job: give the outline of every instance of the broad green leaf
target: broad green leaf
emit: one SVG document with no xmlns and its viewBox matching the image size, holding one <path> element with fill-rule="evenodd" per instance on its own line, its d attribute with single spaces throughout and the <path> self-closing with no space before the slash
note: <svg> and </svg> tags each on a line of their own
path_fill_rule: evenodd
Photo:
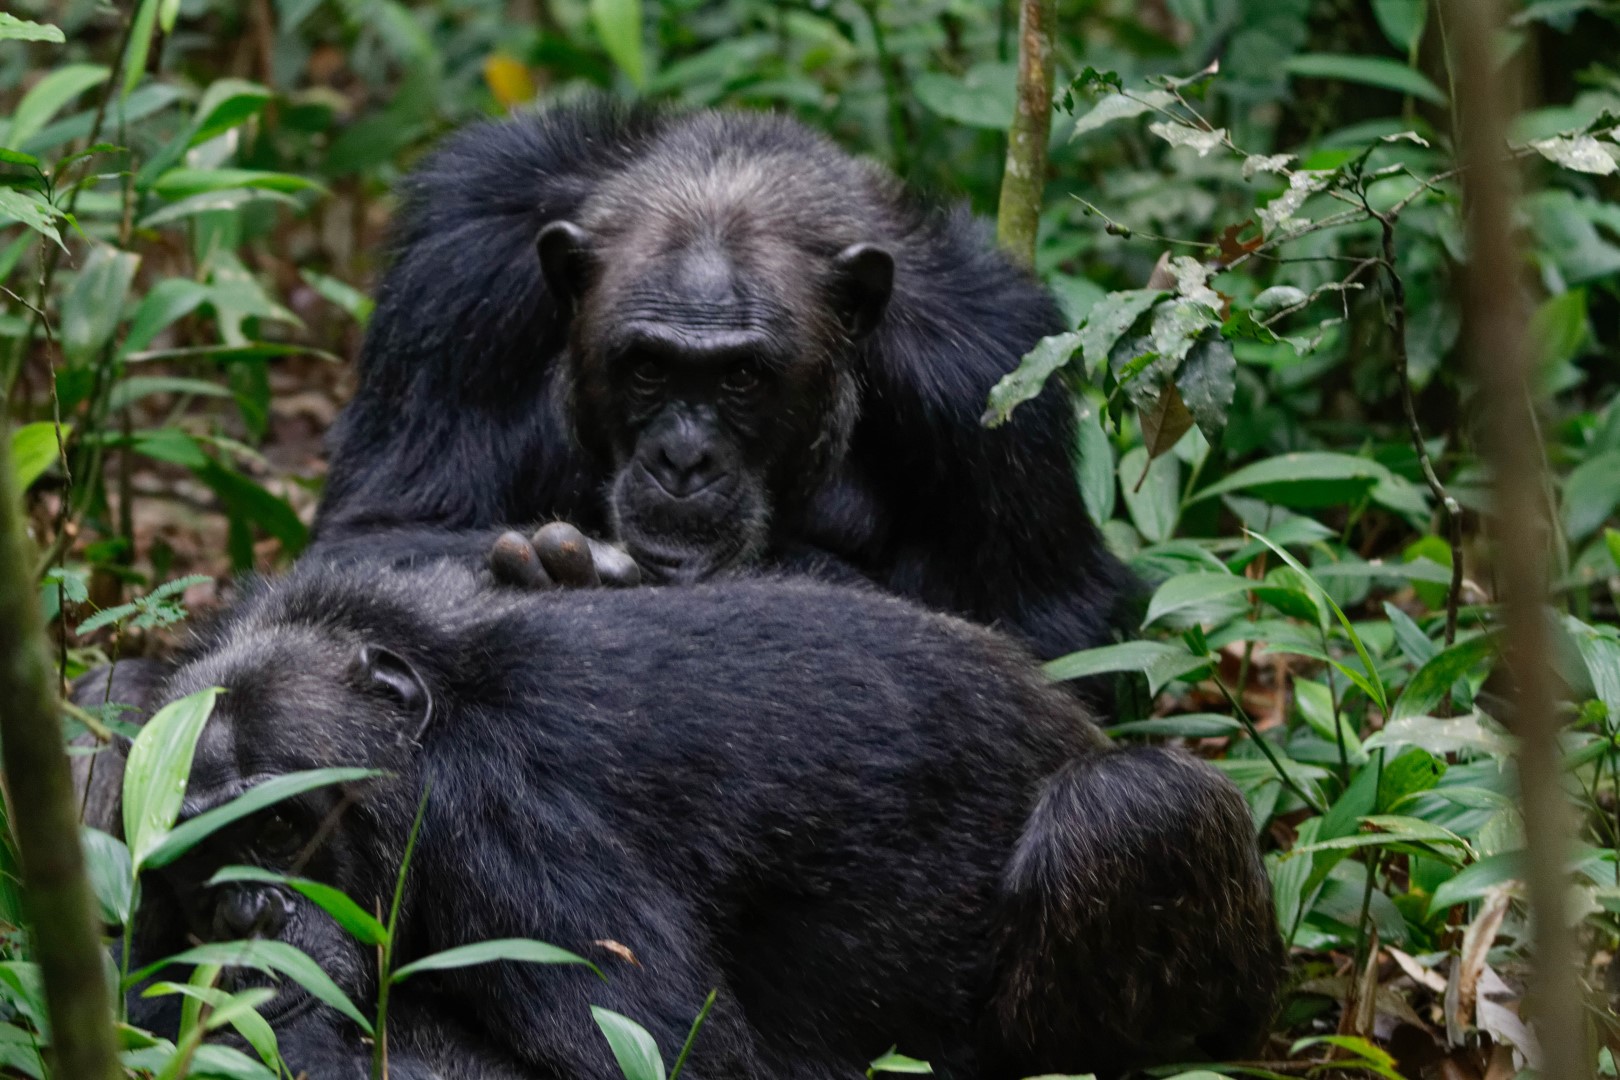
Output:
<svg viewBox="0 0 1620 1080">
<path fill-rule="evenodd" d="M 24 492 L 60 458 L 56 424 L 47 420 L 19 426 L 12 432 L 10 451 L 16 492 Z M 63 424 L 61 431 L 61 440 L 64 445 L 72 435 L 72 424 Z"/>
<path fill-rule="evenodd" d="M 1620 150 L 1602 142 L 1590 135 L 1579 135 L 1568 138 L 1552 138 L 1534 141 L 1531 145 L 1546 159 L 1573 171 L 1602 176 L 1611 175 L 1620 170 Z"/>
<path fill-rule="evenodd" d="M 501 961 L 533 963 L 551 965 L 580 965 L 588 968 L 605 981 L 605 976 L 593 963 L 573 953 L 539 941 L 515 938 L 491 940 L 454 948 L 422 958 L 394 971 L 390 980 L 397 983 L 421 971 L 445 970 Z"/>
<path fill-rule="evenodd" d="M 1222 146 L 1228 134 L 1225 128 L 1211 130 L 1178 121 L 1156 121 L 1148 124 L 1148 130 L 1175 147 L 1184 147 L 1196 151 L 1199 157 L 1204 157 Z"/>
<path fill-rule="evenodd" d="M 1325 1044 L 1337 1047 L 1355 1055 L 1360 1059 L 1357 1064 L 1372 1071 L 1388 1080 L 1407 1080 L 1394 1068 L 1395 1062 L 1391 1055 L 1360 1037 L 1339 1035 L 1327 1035 L 1299 1039 L 1292 1045 L 1289 1052 L 1291 1056 L 1310 1046 Z"/>
<path fill-rule="evenodd" d="M 1290 850 L 1286 857 L 1291 858 L 1328 851 L 1344 851 L 1368 848 L 1395 847 L 1406 849 L 1417 847 L 1449 862 L 1458 862 L 1464 856 L 1472 856 L 1473 850 L 1466 840 L 1451 831 L 1416 818 L 1398 815 L 1374 815 L 1362 818 L 1362 826 L 1376 831 L 1365 831 L 1297 846 Z"/>
<path fill-rule="evenodd" d="M 1381 29 L 1391 44 L 1404 53 L 1410 55 L 1417 49 L 1424 31 L 1428 14 L 1428 0 L 1372 0 L 1373 13 Z"/>
<path fill-rule="evenodd" d="M 90 882 L 100 907 L 102 921 L 109 926 L 127 927 L 133 914 L 133 892 L 134 878 L 128 849 L 122 842 L 102 831 L 85 826 L 80 831 Z"/>
<path fill-rule="evenodd" d="M 1447 769 L 1445 760 L 1420 748 L 1412 748 L 1386 762 L 1380 774 L 1377 807 L 1381 812 L 1388 812 L 1404 800 L 1416 794 L 1432 790 L 1440 781 Z"/>
<path fill-rule="evenodd" d="M 195 470 L 196 475 L 214 491 L 224 505 L 234 530 L 241 530 L 240 538 L 246 539 L 246 528 L 257 526 L 279 541 L 288 556 L 296 556 L 308 541 L 308 529 L 285 499 L 275 495 L 251 478 L 211 459 Z M 232 555 L 239 569 L 252 569 L 253 557 L 250 543 L 232 544 Z"/>
<path fill-rule="evenodd" d="M 96 244 L 90 251 L 62 303 L 61 340 L 63 351 L 71 364 L 84 363 L 111 340 L 116 330 L 141 257 L 105 244 Z"/>
<path fill-rule="evenodd" d="M 1051 375 L 1069 363 L 1078 350 L 1081 334 L 1077 331 L 1048 336 L 1042 339 L 1021 360 L 1017 367 L 999 380 L 989 394 L 988 405 L 980 422 L 987 427 L 996 427 L 1006 422 L 1017 406 L 1039 395 Z"/>
<path fill-rule="evenodd" d="M 273 1068 L 280 1059 L 276 1035 L 267 1022 L 255 1011 L 233 1011 L 228 1021 L 265 1063 Z M 159 981 L 150 985 L 142 993 L 143 997 L 179 995 L 218 1009 L 244 995 L 235 995 L 211 986 L 201 986 Z M 220 1015 L 217 1011 L 210 1019 L 209 1028 L 216 1027 Z M 243 994 L 261 995 L 265 988 L 255 988 Z"/>
<path fill-rule="evenodd" d="M 228 189 L 257 188 L 286 193 L 308 190 L 326 191 L 323 185 L 307 177 L 290 173 L 234 168 L 205 169 L 175 168 L 160 175 L 151 188 L 154 192 L 166 198 L 178 198 Z"/>
<path fill-rule="evenodd" d="M 9 219 L 23 224 L 44 236 L 63 246 L 56 222 L 64 217 L 62 213 L 34 192 L 8 188 L 0 188 L 0 224 Z"/>
<path fill-rule="evenodd" d="M 1566 533 L 1572 543 L 1583 540 L 1604 526 L 1620 503 L 1620 450 L 1610 450 L 1591 457 L 1576 467 L 1564 482 L 1562 497 L 1562 516 Z"/>
<path fill-rule="evenodd" d="M 1111 353 L 1121 337 L 1129 331 L 1139 318 L 1167 294 L 1163 290 L 1144 289 L 1109 293 L 1096 303 L 1089 312 L 1085 325 L 1080 328 L 1079 335 L 1085 374 L 1089 377 L 1099 364 L 1107 363 Z"/>
<path fill-rule="evenodd" d="M 1044 673 L 1053 681 L 1064 681 L 1106 673 L 1127 671 L 1140 672 L 1148 679 L 1150 692 L 1155 693 L 1165 684 L 1173 680 L 1207 668 L 1209 659 L 1194 654 L 1181 645 L 1150 641 L 1133 641 L 1075 652 L 1053 660 L 1043 666 Z"/>
<path fill-rule="evenodd" d="M 924 106 L 938 115 L 966 126 L 1004 132 L 1011 126 L 1015 107 L 1017 68 L 1013 63 L 983 62 L 972 66 L 960 77 L 940 72 L 924 72 L 911 81 L 911 91 Z"/>
<path fill-rule="evenodd" d="M 19 150 L 33 150 L 26 143 L 37 132 L 64 106 L 86 91 L 105 81 L 110 75 L 106 66 L 79 63 L 62 65 L 53 69 L 36 83 L 23 97 L 13 112 L 11 122 L 0 139 L 0 143 Z"/>
<path fill-rule="evenodd" d="M 123 982 L 126 988 L 136 985 L 163 968 L 174 965 L 216 964 L 227 967 L 245 967 L 285 976 L 300 985 L 313 996 L 351 1019 L 368 1035 L 373 1033 L 372 1025 L 343 992 L 305 953 L 283 942 L 263 939 L 210 943 L 195 947 L 131 973 Z"/>
<path fill-rule="evenodd" d="M 234 212 L 255 203 L 272 202 L 297 208 L 302 205 L 292 196 L 276 190 L 245 188 L 227 188 L 222 190 L 210 191 L 186 197 L 165 205 L 139 219 L 138 228 L 153 229 L 201 214 L 210 214 L 225 211 Z"/>
<path fill-rule="evenodd" d="M 277 803 L 323 786 L 353 782 L 387 775 L 379 770 L 355 767 L 337 767 L 302 771 L 275 777 L 255 786 L 227 803 L 199 814 L 169 831 L 149 852 L 143 862 L 145 867 L 161 867 L 179 857 L 209 835 L 232 823 Z"/>
<path fill-rule="evenodd" d="M 1295 508 L 1315 508 L 1345 505 L 1370 494 L 1375 485 L 1390 475 L 1387 467 L 1368 459 L 1333 452 L 1304 451 L 1279 455 L 1249 465 L 1204 488 L 1191 498 L 1196 501 L 1231 492 L 1242 491 L 1268 501 Z"/>
<path fill-rule="evenodd" d="M 1429 638 L 1419 626 L 1401 609 L 1386 601 L 1383 605 L 1383 609 L 1392 626 L 1396 640 L 1405 656 L 1419 667 L 1439 654 L 1440 646 Z"/>
<path fill-rule="evenodd" d="M 646 72 L 643 42 L 643 10 L 641 0 L 590 0 L 589 6 L 591 21 L 604 48 L 615 63 L 638 89 L 646 84 Z"/>
<path fill-rule="evenodd" d="M 637 1022 L 616 1012 L 597 1006 L 591 1006 L 592 1016 L 605 1037 L 625 1080 L 665 1080 L 665 1070 L 657 1045 L 651 1034 Z"/>
<path fill-rule="evenodd" d="M 279 874 L 257 867 L 233 866 L 219 870 L 206 884 L 211 887 L 230 882 L 263 882 L 283 885 L 300 893 L 327 913 L 355 939 L 366 945 L 384 945 L 387 940 L 387 932 L 380 921 L 340 890 L 328 885 L 303 878 Z"/>
<path fill-rule="evenodd" d="M 1232 345 L 1221 337 L 1205 337 L 1195 343 L 1177 372 L 1176 383 L 1182 399 L 1196 424 L 1209 442 L 1217 443 L 1224 429 L 1235 397 L 1236 379 L 1236 360 Z"/>
<path fill-rule="evenodd" d="M 270 89 L 259 84 L 235 78 L 225 78 L 212 82 L 199 102 L 194 115 L 193 127 L 187 139 L 187 145 L 194 146 L 212 139 L 261 112 L 274 95 Z"/>
<path fill-rule="evenodd" d="M 146 349 L 161 331 L 195 310 L 208 299 L 209 291 L 206 285 L 184 278 L 168 278 L 153 285 L 135 307 L 121 349 L 125 356 Z"/>
<path fill-rule="evenodd" d="M 62 31 L 57 26 L 29 21 L 7 13 L 0 13 L 0 40 L 16 40 L 64 43 L 65 39 Z"/>
<path fill-rule="evenodd" d="M 1117 485 L 1113 447 L 1102 427 L 1096 406 L 1077 395 L 1076 404 L 1078 436 L 1076 473 L 1084 502 L 1093 521 L 1100 526 L 1112 517 L 1115 509 Z"/>
<path fill-rule="evenodd" d="M 1494 889 L 1522 880 L 1524 869 L 1524 852 L 1510 851 L 1488 856 L 1467 867 L 1440 885 L 1430 898 L 1429 910 L 1432 915 L 1455 905 L 1481 899 Z"/>
<path fill-rule="evenodd" d="M 1408 746 L 1417 746 L 1436 754 L 1453 754 L 1465 752 L 1477 755 L 1504 757 L 1514 753 L 1514 743 L 1493 725 L 1489 725 L 1477 714 L 1443 720 L 1425 716 L 1416 716 L 1390 720 L 1382 729 L 1368 738 L 1364 745 L 1367 750 Z"/>
<path fill-rule="evenodd" d="M 221 689 L 214 686 L 165 705 L 143 727 L 129 751 L 122 783 L 124 831 L 135 871 L 145 868 L 147 858 L 162 844 L 180 813 L 195 747 Z"/>
<path fill-rule="evenodd" d="M 1174 96 L 1167 91 L 1155 89 L 1151 90 L 1132 90 L 1129 96 L 1122 93 L 1110 93 L 1102 98 L 1086 113 L 1077 119 L 1070 137 L 1075 138 L 1108 125 L 1116 121 L 1135 117 L 1172 106 L 1175 100 Z"/>
<path fill-rule="evenodd" d="M 1399 720 L 1425 715 L 1445 696 L 1457 679 L 1472 671 L 1497 652 L 1497 634 L 1485 633 L 1459 642 L 1439 653 L 1422 666 L 1408 683 L 1395 704 L 1392 719 Z"/>
<path fill-rule="evenodd" d="M 1168 615 L 1193 607 L 1198 607 L 1211 601 L 1246 592 L 1254 587 L 1256 583 L 1247 578 L 1236 575 L 1205 572 L 1195 572 L 1173 576 L 1168 579 L 1155 591 L 1143 623 L 1144 627 Z"/>
<path fill-rule="evenodd" d="M 1342 709 L 1335 711 L 1332 690 L 1326 684 L 1297 676 L 1293 681 L 1295 701 L 1300 713 L 1312 729 L 1325 740 L 1336 747 L 1342 735 L 1347 758 L 1353 765 L 1365 759 L 1360 740 L 1349 717 L 1345 716 Z"/>
<path fill-rule="evenodd" d="M 197 379 L 174 376 L 134 376 L 120 380 L 113 388 L 108 397 L 108 410 L 114 413 L 146 397 L 157 394 L 188 395 L 206 397 L 231 397 L 231 391 L 217 384 Z"/>
<path fill-rule="evenodd" d="M 1293 55 L 1285 63 L 1285 68 L 1291 75 L 1356 83 L 1394 91 L 1436 105 L 1445 105 L 1446 97 L 1426 76 L 1400 62 L 1382 57 L 1313 53 Z"/>
<path fill-rule="evenodd" d="M 1167 454 L 1149 461 L 1147 448 L 1138 446 L 1123 456 L 1118 467 L 1118 475 L 1125 504 L 1133 524 L 1150 543 L 1161 543 L 1174 533 L 1180 510 L 1180 465 L 1175 455 Z"/>
</svg>

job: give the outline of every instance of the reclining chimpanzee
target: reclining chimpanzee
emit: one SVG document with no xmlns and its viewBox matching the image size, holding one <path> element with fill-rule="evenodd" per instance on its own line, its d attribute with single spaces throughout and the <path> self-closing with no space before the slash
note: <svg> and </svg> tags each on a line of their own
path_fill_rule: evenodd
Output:
<svg viewBox="0 0 1620 1080">
<path fill-rule="evenodd" d="M 1052 295 L 993 247 L 988 231 L 962 210 L 926 206 L 877 165 L 852 158 L 795 121 L 763 113 L 677 113 L 589 100 L 458 132 L 407 181 L 396 227 L 396 259 L 381 284 L 360 363 L 360 387 L 330 436 L 331 467 L 316 524 L 318 543 L 369 536 L 375 551 L 432 547 L 432 534 L 386 531 L 427 525 L 455 530 L 570 520 L 592 535 L 618 537 L 651 579 L 689 582 L 729 567 L 830 555 L 891 591 L 1021 636 L 1042 659 L 1110 641 L 1131 580 L 1087 515 L 1073 474 L 1076 424 L 1069 394 L 1055 384 L 994 431 L 980 425 L 989 390 L 1041 337 L 1067 328 Z"/>
<path fill-rule="evenodd" d="M 141 962 L 172 954 L 191 937 L 278 936 L 308 951 L 360 1003 L 374 999 L 376 958 L 317 909 L 273 885 L 200 886 L 221 865 L 248 861 L 339 885 L 366 909 L 388 897 L 420 794 L 431 792 L 404 900 L 399 961 L 487 938 L 536 937 L 594 960 L 608 974 L 511 962 L 415 976 L 396 987 L 391 1013 L 394 1080 L 616 1076 L 611 1056 L 586 1007 L 598 1002 L 644 1023 L 671 1056 L 710 988 L 719 998 L 688 1063 L 691 1077 L 851 1077 L 891 1045 L 929 1061 L 944 1078 L 1098 1071 L 1251 1049 L 1268 1021 L 1282 966 L 1271 898 L 1244 801 L 1218 772 L 1179 751 L 1111 749 L 1073 697 L 1046 684 L 1021 648 L 993 633 L 875 592 L 801 581 L 747 579 L 676 589 L 539 592 L 489 588 L 461 562 L 406 569 L 310 563 L 246 596 L 192 646 L 158 698 L 226 687 L 198 747 L 184 813 L 197 814 L 267 777 L 327 765 L 380 766 L 393 776 L 280 804 L 146 880 L 136 943 Z M 273 1008 L 288 1065 L 325 1080 L 365 1077 L 370 1051 L 340 1016 L 287 985 Z"/>
</svg>

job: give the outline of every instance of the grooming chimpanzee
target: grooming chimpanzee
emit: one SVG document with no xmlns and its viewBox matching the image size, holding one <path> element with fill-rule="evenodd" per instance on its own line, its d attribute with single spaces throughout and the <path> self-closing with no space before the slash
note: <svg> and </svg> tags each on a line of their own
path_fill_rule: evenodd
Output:
<svg viewBox="0 0 1620 1080">
<path fill-rule="evenodd" d="M 1042 337 L 1067 327 L 1051 294 L 994 248 L 988 230 L 964 209 L 927 206 L 878 165 L 854 159 L 794 120 L 768 114 L 626 110 L 593 99 L 459 132 L 405 183 L 393 264 L 382 282 L 360 363 L 359 390 L 331 433 L 331 469 L 315 528 L 322 542 L 413 524 L 462 529 L 563 519 L 622 541 L 649 578 L 688 582 L 734 566 L 832 556 L 889 590 L 1022 636 L 1043 659 L 1107 641 L 1130 579 L 1087 516 L 1072 472 L 1077 433 L 1068 393 L 1055 385 L 994 431 L 979 424 L 990 388 Z"/>
<path fill-rule="evenodd" d="M 374 1000 L 376 958 L 312 906 L 272 885 L 201 886 L 220 865 L 247 861 L 338 885 L 366 909 L 389 895 L 420 793 L 431 792 L 402 907 L 400 962 L 486 938 L 535 937 L 592 958 L 608 974 L 511 962 L 413 976 L 393 992 L 395 1076 L 613 1078 L 617 1071 L 586 1006 L 597 1002 L 644 1023 L 671 1055 L 710 988 L 720 992 L 688 1065 L 692 1077 L 849 1077 L 894 1043 L 950 1078 L 1078 1072 L 1248 1051 L 1265 1027 L 1282 967 L 1270 893 L 1243 799 L 1218 772 L 1179 751 L 1111 749 L 1073 697 L 1044 683 L 1024 650 L 996 634 L 868 589 L 757 577 L 680 589 L 534 592 L 488 587 L 461 562 L 407 569 L 309 564 L 245 597 L 191 648 L 159 697 L 225 687 L 198 748 L 183 813 L 191 817 L 274 775 L 333 764 L 381 767 L 392 777 L 279 804 L 147 881 L 137 951 L 153 961 L 195 937 L 277 936 L 310 952 L 356 1001 Z M 273 1012 L 288 1064 L 326 1080 L 364 1077 L 369 1051 L 341 1017 L 286 985 Z"/>
</svg>

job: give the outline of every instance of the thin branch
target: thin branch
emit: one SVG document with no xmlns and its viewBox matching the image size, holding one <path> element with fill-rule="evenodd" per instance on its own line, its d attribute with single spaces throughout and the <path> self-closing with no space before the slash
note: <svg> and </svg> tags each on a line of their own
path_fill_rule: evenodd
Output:
<svg viewBox="0 0 1620 1080">
<path fill-rule="evenodd" d="M 1026 266 L 1033 266 L 1046 177 L 1047 145 L 1050 136 L 1053 93 L 1053 39 L 1056 19 L 1055 0 L 1022 0 L 1019 33 L 1020 42 L 1016 108 L 1008 138 L 1007 153 L 998 209 L 997 236 L 1001 247 Z"/>
</svg>

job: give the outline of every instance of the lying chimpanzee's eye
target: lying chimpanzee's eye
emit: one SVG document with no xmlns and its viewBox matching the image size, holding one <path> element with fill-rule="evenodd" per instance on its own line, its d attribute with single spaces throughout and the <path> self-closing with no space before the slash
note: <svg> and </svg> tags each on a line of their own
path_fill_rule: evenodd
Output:
<svg viewBox="0 0 1620 1080">
<path fill-rule="evenodd" d="M 662 387 L 665 379 L 665 374 L 661 365 L 654 361 L 644 360 L 634 365 L 631 371 L 631 380 L 636 389 L 646 391 L 653 391 Z"/>
<path fill-rule="evenodd" d="M 291 857 L 299 851 L 303 843 L 303 838 L 300 832 L 286 816 L 278 813 L 268 818 L 260 828 L 255 838 L 255 846 L 261 853 L 274 857 Z"/>
<path fill-rule="evenodd" d="M 722 389 L 734 393 L 747 393 L 756 389 L 760 381 L 758 374 L 750 365 L 740 365 L 729 370 L 723 378 L 721 384 Z"/>
</svg>

